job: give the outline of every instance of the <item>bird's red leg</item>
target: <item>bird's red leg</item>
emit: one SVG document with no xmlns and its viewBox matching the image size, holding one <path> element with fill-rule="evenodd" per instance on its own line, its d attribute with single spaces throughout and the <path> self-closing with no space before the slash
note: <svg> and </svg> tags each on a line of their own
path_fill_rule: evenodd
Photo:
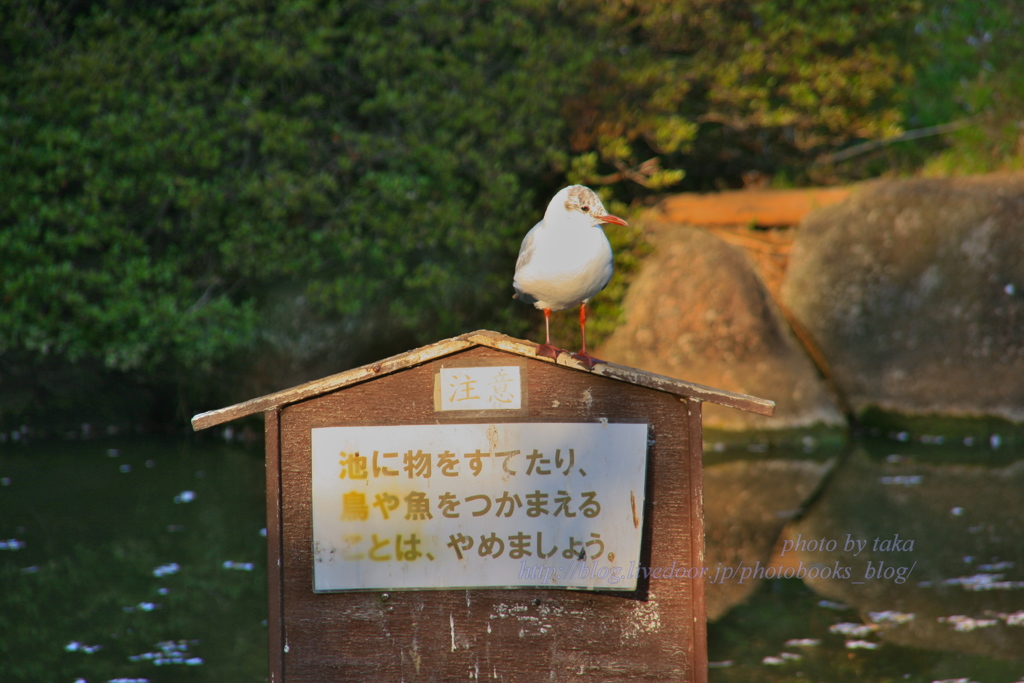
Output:
<svg viewBox="0 0 1024 683">
<path fill-rule="evenodd" d="M 547 357 L 552 359 L 556 359 L 560 351 L 550 344 L 550 331 L 549 327 L 551 310 L 548 308 L 543 309 L 545 317 L 545 321 L 546 339 L 545 344 L 538 346 L 535 352 L 535 355 L 543 357 Z"/>
<path fill-rule="evenodd" d="M 580 307 L 579 317 L 581 330 L 581 355 L 587 355 L 585 334 L 586 316 L 586 302 L 583 302 Z"/>
<path fill-rule="evenodd" d="M 587 365 L 588 369 L 592 369 L 595 365 L 604 361 L 599 360 L 594 358 L 587 353 L 586 346 L 585 330 L 586 320 L 586 302 L 581 304 L 579 317 L 581 330 L 581 352 L 572 355 Z"/>
</svg>

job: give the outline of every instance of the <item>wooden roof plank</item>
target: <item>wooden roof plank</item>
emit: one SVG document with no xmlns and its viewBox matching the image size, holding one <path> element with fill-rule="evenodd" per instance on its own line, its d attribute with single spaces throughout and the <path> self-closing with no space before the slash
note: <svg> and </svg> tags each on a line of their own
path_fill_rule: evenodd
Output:
<svg viewBox="0 0 1024 683">
<path fill-rule="evenodd" d="M 425 362 L 469 348 L 475 344 L 460 337 L 456 337 L 356 368 L 227 407 L 199 414 L 192 418 L 192 428 L 196 431 L 278 407 L 294 403 Z"/>
<path fill-rule="evenodd" d="M 680 396 L 717 404 L 767 416 L 774 415 L 775 401 L 744 394 L 714 388 L 611 363 L 603 363 L 595 367 L 593 373 Z"/>
<path fill-rule="evenodd" d="M 603 362 L 594 367 L 591 373 L 653 389 L 770 416 L 774 413 L 775 405 L 774 401 L 744 394 L 717 389 L 638 369 L 609 362 Z M 485 330 L 467 334 L 465 338 L 489 347 L 531 357 L 535 355 L 536 344 L 515 339 L 493 332 Z M 562 353 L 556 360 L 557 364 L 581 370 L 586 370 L 585 365 L 568 353 Z M 550 359 L 538 358 L 550 362 Z"/>
<path fill-rule="evenodd" d="M 538 344 L 517 339 L 488 330 L 479 330 L 393 356 L 386 359 L 223 408 L 198 414 L 191 419 L 193 429 L 197 431 L 251 415 L 298 402 L 411 367 L 479 345 L 587 372 L 585 364 L 564 352 L 555 360 L 534 356 Z M 613 363 L 600 363 L 592 370 L 593 374 L 684 397 L 713 403 L 768 416 L 774 414 L 775 402 L 743 394 L 721 390 Z"/>
</svg>

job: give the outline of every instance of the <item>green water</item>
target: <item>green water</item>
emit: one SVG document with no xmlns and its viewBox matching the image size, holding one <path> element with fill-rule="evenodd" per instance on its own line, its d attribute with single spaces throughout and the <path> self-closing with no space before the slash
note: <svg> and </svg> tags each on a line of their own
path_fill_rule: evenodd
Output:
<svg viewBox="0 0 1024 683">
<path fill-rule="evenodd" d="M 0 452 L 0 540 L 9 545 L 0 554 L 0 682 L 144 680 L 155 681 L 266 681 L 266 555 L 262 448 L 168 440 L 105 439 L 4 446 Z"/>
<path fill-rule="evenodd" d="M 759 560 L 764 574 L 803 577 L 745 582 L 749 594 L 734 596 L 739 580 L 708 588 L 710 612 L 718 598 L 730 607 L 709 628 L 710 681 L 714 683 L 760 681 L 935 681 L 991 683 L 1024 681 L 1024 464 L 1018 444 L 1010 448 L 1004 438 L 946 438 L 902 432 L 886 437 L 860 440 L 833 452 L 822 449 L 709 452 L 705 476 L 713 483 L 718 468 L 729 468 L 730 477 L 764 482 L 738 491 L 717 491 L 754 501 L 752 515 L 739 506 L 731 516 L 708 514 L 708 561 L 724 551 L 713 541 L 720 527 L 738 524 L 759 529 L 755 521 L 788 516 L 774 550 L 759 554 L 756 548 L 730 557 L 723 567 L 743 562 L 749 576 Z M 793 498 L 780 482 L 786 479 L 811 491 L 803 507 L 793 510 Z M 714 511 L 716 502 L 707 500 L 714 483 L 705 492 L 706 507 Z"/>
<path fill-rule="evenodd" d="M 824 448 L 809 440 L 799 447 L 708 444 L 705 470 L 709 568 L 734 568 L 736 576 L 709 587 L 711 681 L 941 681 L 1014 682 L 1024 680 L 1024 460 L 1006 443 L 903 435 L 858 441 L 845 448 Z M 264 681 L 267 674 L 263 446 L 227 444 L 211 439 L 104 438 L 0 444 L 0 681 L 170 681 Z M 757 574 L 777 575 L 790 566 L 790 573 L 817 567 L 813 577 L 762 579 Z M 791 544 L 782 559 L 780 535 Z"/>
</svg>

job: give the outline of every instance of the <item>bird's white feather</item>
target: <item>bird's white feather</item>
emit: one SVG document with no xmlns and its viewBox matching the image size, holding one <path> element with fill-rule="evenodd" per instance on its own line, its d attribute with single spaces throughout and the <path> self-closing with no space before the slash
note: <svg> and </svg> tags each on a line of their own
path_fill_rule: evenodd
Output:
<svg viewBox="0 0 1024 683">
<path fill-rule="evenodd" d="M 589 300 L 607 285 L 613 275 L 613 256 L 611 246 L 601 227 L 600 217 L 604 216 L 604 209 L 596 195 L 586 187 L 572 186 L 561 191 L 551 200 L 544 218 L 531 229 L 523 241 L 517 261 L 513 285 L 519 298 L 526 303 L 531 303 L 538 309 L 562 310 L 576 306 Z M 586 211 L 580 210 L 581 202 Z"/>
</svg>

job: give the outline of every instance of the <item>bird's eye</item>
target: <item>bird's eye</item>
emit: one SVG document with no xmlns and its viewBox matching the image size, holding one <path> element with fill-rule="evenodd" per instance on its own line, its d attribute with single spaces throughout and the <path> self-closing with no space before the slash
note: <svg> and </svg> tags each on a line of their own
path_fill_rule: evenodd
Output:
<svg viewBox="0 0 1024 683">
<path fill-rule="evenodd" d="M 590 211 L 590 207 L 585 205 L 580 207 L 580 210 L 585 213 L 589 213 Z"/>
</svg>

